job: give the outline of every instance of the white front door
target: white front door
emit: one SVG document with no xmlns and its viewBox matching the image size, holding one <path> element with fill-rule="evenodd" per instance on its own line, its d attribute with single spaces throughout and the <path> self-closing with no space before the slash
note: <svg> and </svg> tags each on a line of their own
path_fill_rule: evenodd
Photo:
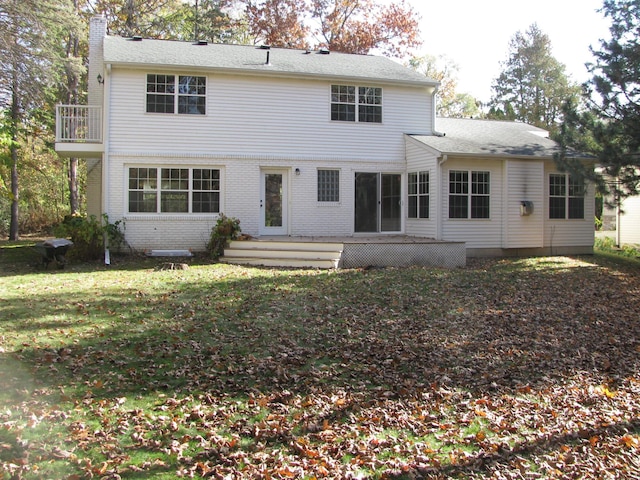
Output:
<svg viewBox="0 0 640 480">
<path fill-rule="evenodd" d="M 263 169 L 261 172 L 261 185 L 260 208 L 261 212 L 260 235 L 288 235 L 288 229 L 287 221 L 288 215 L 288 170 Z"/>
</svg>

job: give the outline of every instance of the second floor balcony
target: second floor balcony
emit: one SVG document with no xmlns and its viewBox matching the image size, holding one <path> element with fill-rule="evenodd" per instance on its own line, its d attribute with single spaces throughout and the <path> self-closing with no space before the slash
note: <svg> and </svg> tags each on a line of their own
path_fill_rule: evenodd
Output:
<svg viewBox="0 0 640 480">
<path fill-rule="evenodd" d="M 102 107 L 87 105 L 56 105 L 56 138 L 55 149 L 60 155 L 70 157 L 99 157 L 104 150 L 103 141 L 103 128 Z"/>
</svg>

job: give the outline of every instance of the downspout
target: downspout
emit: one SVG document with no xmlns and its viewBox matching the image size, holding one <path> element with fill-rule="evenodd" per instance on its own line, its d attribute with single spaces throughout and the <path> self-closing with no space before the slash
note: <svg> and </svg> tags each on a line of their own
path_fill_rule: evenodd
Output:
<svg viewBox="0 0 640 480">
<path fill-rule="evenodd" d="M 103 87 L 104 87 L 103 104 L 103 144 L 104 146 L 102 172 L 102 210 L 103 214 L 108 214 L 110 180 L 109 167 L 109 149 L 110 101 L 110 93 L 111 85 L 110 81 L 111 69 L 111 64 L 105 64 L 104 71 L 105 75 Z M 104 261 L 106 265 L 110 265 L 110 256 L 108 239 L 105 235 L 104 244 L 105 252 Z"/>
<path fill-rule="evenodd" d="M 438 184 L 436 203 L 437 201 L 438 210 L 436 226 L 436 240 L 442 240 L 443 220 L 443 178 L 442 167 L 444 163 L 448 160 L 448 154 L 442 154 L 439 158 L 438 162 L 437 177 L 437 186 Z"/>
</svg>

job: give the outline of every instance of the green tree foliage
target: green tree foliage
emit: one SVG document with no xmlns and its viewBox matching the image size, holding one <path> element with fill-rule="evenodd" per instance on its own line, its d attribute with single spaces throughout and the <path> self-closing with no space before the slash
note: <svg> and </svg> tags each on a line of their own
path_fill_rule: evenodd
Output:
<svg viewBox="0 0 640 480">
<path fill-rule="evenodd" d="M 50 132 L 53 93 L 60 82 L 59 65 L 64 64 L 64 49 L 61 35 L 76 28 L 75 16 L 70 2 L 66 0 L 4 0 L 0 5 L 0 109 L 7 112 L 2 119 L 3 143 L 1 157 L 9 173 L 10 180 L 3 179 L 3 184 L 9 184 L 10 215 L 9 238 L 16 241 L 19 235 L 20 187 L 20 169 L 28 157 L 38 153 L 36 149 L 45 148 L 46 135 Z"/>
<path fill-rule="evenodd" d="M 431 79 L 439 81 L 440 85 L 438 92 L 439 99 L 436 112 L 438 116 L 457 118 L 464 118 L 477 117 L 481 115 L 477 100 L 470 94 L 457 92 L 457 72 L 459 68 L 453 61 L 445 56 L 423 55 L 425 56 L 412 58 L 409 62 L 409 66 Z"/>
<path fill-rule="evenodd" d="M 510 41 L 508 59 L 504 62 L 502 72 L 495 81 L 492 87 L 494 93 L 489 105 L 490 109 L 488 118 L 522 121 L 553 132 L 562 118 L 562 106 L 567 99 L 579 96 L 579 87 L 571 82 L 565 72 L 565 66 L 553 57 L 550 38 L 533 23 L 525 33 L 517 32 Z"/>
<path fill-rule="evenodd" d="M 197 5 L 194 22 L 196 33 L 195 37 L 199 40 L 205 40 L 214 43 L 230 43 L 235 44 L 244 42 L 246 38 L 246 26 L 241 15 L 241 7 L 237 1 L 233 0 L 198 0 Z"/>
<path fill-rule="evenodd" d="M 605 0 L 601 11 L 611 21 L 609 41 L 601 40 L 599 50 L 591 49 L 596 61 L 588 66 L 592 79 L 584 85 L 583 103 L 571 102 L 566 105 L 564 122 L 558 139 L 565 150 L 571 148 L 590 153 L 597 157 L 600 168 L 592 173 L 563 154 L 557 159 L 561 166 L 583 175 L 597 183 L 602 191 L 613 193 L 613 198 L 618 201 L 625 197 L 640 194 L 640 42 L 640 2 L 636 0 Z"/>
<path fill-rule="evenodd" d="M 107 20 L 109 33 L 113 35 L 120 35 L 125 37 L 140 36 L 147 38 L 172 38 L 176 33 L 172 28 L 174 22 L 178 21 L 173 15 L 180 10 L 181 4 L 180 0 L 87 0 L 85 11 L 91 14 L 103 14 Z"/>
</svg>

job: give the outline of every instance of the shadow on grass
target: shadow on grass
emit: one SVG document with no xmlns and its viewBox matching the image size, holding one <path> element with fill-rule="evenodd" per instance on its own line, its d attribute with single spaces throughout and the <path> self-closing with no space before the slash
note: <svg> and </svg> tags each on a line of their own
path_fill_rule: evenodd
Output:
<svg viewBox="0 0 640 480">
<path fill-rule="evenodd" d="M 476 260 L 465 269 L 447 270 L 417 268 L 320 272 L 261 270 L 214 266 L 167 272 L 150 270 L 147 260 L 115 267 L 143 271 L 126 282 L 113 280 L 102 283 L 86 272 L 77 273 L 78 290 L 61 294 L 55 290 L 30 293 L 29 297 L 4 300 L 0 306 L 3 331 L 29 335 L 9 356 L 25 371 L 35 373 L 34 385 L 52 391 L 62 390 L 75 402 L 126 397 L 207 395 L 222 399 L 262 396 L 274 404 L 286 404 L 290 398 L 344 392 L 359 399 L 324 412 L 314 422 L 346 423 L 363 407 L 385 399 L 415 400 L 438 387 L 461 389 L 476 396 L 507 393 L 558 383 L 584 372 L 613 382 L 636 374 L 640 368 L 639 340 L 640 284 L 633 267 L 598 256 L 576 259 L 575 266 L 559 260 Z M 524 446 L 515 453 L 521 455 L 538 446 Z"/>
<path fill-rule="evenodd" d="M 94 260 L 84 261 L 75 257 L 72 249 L 70 249 L 64 265 L 60 265 L 53 261 L 46 265 L 43 261 L 42 253 L 36 248 L 36 244 L 44 239 L 37 238 L 14 242 L 6 241 L 0 241 L 0 277 L 12 277 L 37 273 L 52 274 L 69 272 L 76 273 L 85 273 L 93 271 L 116 270 L 122 270 L 133 271 L 157 268 L 166 263 L 185 263 L 189 265 L 207 265 L 215 262 L 203 254 L 197 254 L 192 257 L 148 257 L 143 254 L 132 253 L 128 254 L 112 253 L 110 257 L 110 264 L 106 265 L 103 258 Z"/>
<path fill-rule="evenodd" d="M 239 395 L 278 388 L 303 394 L 323 385 L 366 391 L 382 388 L 400 395 L 410 387 L 424 388 L 435 382 L 448 383 L 468 390 L 531 385 L 581 369 L 623 376 L 636 372 L 638 366 L 619 354 L 637 346 L 637 297 L 626 294 L 626 278 L 603 274 L 592 266 L 560 270 L 557 263 L 535 272 L 519 270 L 513 262 L 498 264 L 485 271 L 468 269 L 461 271 L 405 269 L 364 272 L 356 270 L 327 274 L 262 276 L 246 279 L 232 275 L 207 279 L 207 273 L 194 277 L 178 272 L 147 271 L 137 285 L 117 284 L 77 294 L 31 293 L 32 308 L 25 310 L 24 300 L 3 301 L 2 318 L 13 323 L 10 328 L 40 336 L 50 330 L 71 329 L 78 331 L 64 343 L 23 350 L 39 366 L 56 365 L 63 379 L 79 384 L 100 380 L 104 386 L 93 395 L 120 396 L 161 389 L 187 392 L 200 391 Z M 148 262 L 135 262 L 135 269 L 150 268 Z M 607 340 L 600 337 L 606 327 Z"/>
</svg>

